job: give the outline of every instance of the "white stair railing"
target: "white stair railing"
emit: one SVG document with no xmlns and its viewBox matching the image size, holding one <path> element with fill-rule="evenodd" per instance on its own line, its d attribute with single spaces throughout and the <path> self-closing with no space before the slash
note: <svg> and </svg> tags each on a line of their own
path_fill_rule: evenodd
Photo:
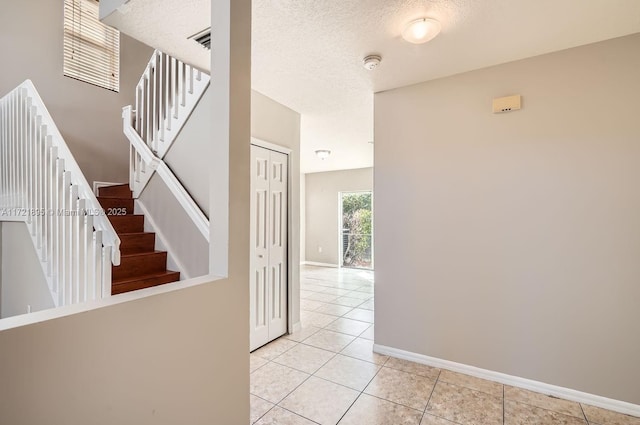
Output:
<svg viewBox="0 0 640 425">
<path fill-rule="evenodd" d="M 210 76 L 174 58 L 156 50 L 137 86 L 135 112 L 131 106 L 123 107 L 123 130 L 130 142 L 130 185 L 134 198 L 138 198 L 156 171 L 206 240 L 209 241 L 209 221 L 193 199 L 163 160 L 170 148 L 209 85 Z"/>
<path fill-rule="evenodd" d="M 201 233 L 205 240 L 209 241 L 209 221 L 193 199 L 163 160 L 155 156 L 135 130 L 132 125 L 133 118 L 132 114 L 131 105 L 123 109 L 124 132 L 131 144 L 131 150 L 132 166 L 130 170 L 131 176 L 131 187 L 140 187 L 140 183 L 141 179 L 150 180 L 144 174 L 151 176 L 153 172 L 157 172 L 158 174 Z"/>
<path fill-rule="evenodd" d="M 135 108 L 132 125 L 141 139 L 149 148 L 155 157 L 163 159 L 211 81 L 209 75 L 166 54 L 156 50 L 152 56 L 136 88 Z M 134 197 L 138 197 L 152 176 L 154 170 L 148 170 L 142 162 L 132 154 L 132 167 L 138 180 L 131 180 L 131 187 Z"/>
<path fill-rule="evenodd" d="M 56 306 L 68 305 L 111 296 L 111 277 L 112 265 L 120 265 L 120 240 L 99 203 L 31 81 L 27 80 L 0 100 L 0 219 L 22 220 L 26 222 Z"/>
</svg>

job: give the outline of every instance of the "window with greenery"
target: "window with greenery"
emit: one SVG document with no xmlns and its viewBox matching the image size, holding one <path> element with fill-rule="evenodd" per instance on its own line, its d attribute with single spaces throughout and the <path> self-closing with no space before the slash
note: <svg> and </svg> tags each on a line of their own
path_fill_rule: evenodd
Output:
<svg viewBox="0 0 640 425">
<path fill-rule="evenodd" d="M 64 54 L 63 69 L 64 75 L 117 92 L 119 91 L 119 31 L 105 25 L 99 21 L 99 2 L 95 0 L 64 0 Z"/>
<path fill-rule="evenodd" d="M 353 193 L 341 193 L 342 223 L 342 267 L 367 268 L 372 268 L 373 264 L 372 251 L 373 251 L 372 240 L 372 192 L 357 192 Z"/>
</svg>

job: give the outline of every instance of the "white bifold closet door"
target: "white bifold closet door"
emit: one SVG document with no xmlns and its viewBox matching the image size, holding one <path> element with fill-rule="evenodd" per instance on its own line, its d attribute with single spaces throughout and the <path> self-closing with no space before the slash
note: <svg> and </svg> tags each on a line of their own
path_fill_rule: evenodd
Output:
<svg viewBox="0 0 640 425">
<path fill-rule="evenodd" d="M 279 337 L 287 332 L 287 269 L 288 155 L 252 145 L 251 150 L 251 217 L 250 230 L 251 234 L 250 273 L 250 347 L 251 351 Z"/>
</svg>

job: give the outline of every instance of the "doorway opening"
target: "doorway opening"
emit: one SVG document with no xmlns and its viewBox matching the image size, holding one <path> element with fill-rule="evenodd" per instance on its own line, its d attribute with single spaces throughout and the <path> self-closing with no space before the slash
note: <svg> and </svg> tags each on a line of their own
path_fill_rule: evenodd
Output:
<svg viewBox="0 0 640 425">
<path fill-rule="evenodd" d="M 345 268 L 368 269 L 373 269 L 374 265 L 374 255 L 372 229 L 373 222 L 372 199 L 372 191 L 361 191 L 357 192 L 339 192 L 339 215 L 340 219 L 339 232 L 339 240 L 341 256 L 340 259 L 340 266 Z"/>
</svg>

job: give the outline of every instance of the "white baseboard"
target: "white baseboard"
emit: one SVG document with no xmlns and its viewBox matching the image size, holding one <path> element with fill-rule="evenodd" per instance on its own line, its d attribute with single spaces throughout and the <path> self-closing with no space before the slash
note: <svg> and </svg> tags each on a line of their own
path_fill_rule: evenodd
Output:
<svg viewBox="0 0 640 425">
<path fill-rule="evenodd" d="M 297 323 L 293 324 L 293 328 L 291 333 L 294 333 L 302 329 L 301 323 L 299 320 Z"/>
<path fill-rule="evenodd" d="M 640 417 L 640 405 L 630 403 L 600 396 L 554 385 L 467 365 L 394 348 L 374 343 L 373 351 L 377 353 L 415 362 L 438 368 L 441 368 L 516 387 L 602 408 L 621 413 Z"/>
<path fill-rule="evenodd" d="M 300 263 L 302 264 L 300 265 L 308 265 L 312 266 L 323 267 L 337 268 L 340 266 L 336 264 L 325 263 L 309 261 L 305 261 Z"/>
<path fill-rule="evenodd" d="M 25 213 L 25 215 L 4 215 L 4 209 L 0 207 L 0 222 L 28 222 L 28 218 Z"/>
</svg>

